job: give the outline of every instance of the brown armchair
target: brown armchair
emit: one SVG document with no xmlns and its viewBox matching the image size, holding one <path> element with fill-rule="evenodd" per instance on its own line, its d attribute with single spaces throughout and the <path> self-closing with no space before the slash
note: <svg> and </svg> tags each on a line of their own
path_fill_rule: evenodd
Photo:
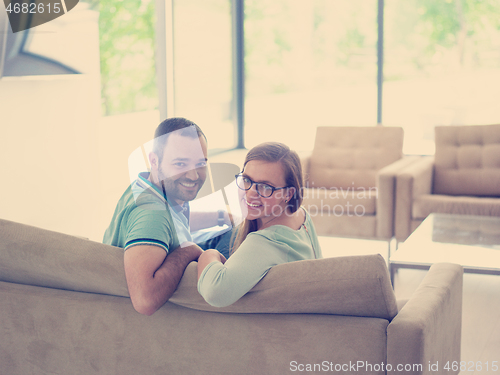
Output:
<svg viewBox="0 0 500 375">
<path fill-rule="evenodd" d="M 396 172 L 416 159 L 414 158 L 403 158 L 403 129 L 399 127 L 390 127 L 374 126 L 372 127 L 318 127 L 313 151 L 311 155 L 303 159 L 303 167 L 305 178 L 304 200 L 303 204 L 310 213 L 319 235 L 325 235 L 362 238 L 391 239 L 393 235 L 394 196 Z"/>
<path fill-rule="evenodd" d="M 479 125 L 475 126 L 436 126 L 435 131 L 435 141 L 436 147 L 435 156 L 424 158 L 410 165 L 398 173 L 397 180 L 395 223 L 395 236 L 398 241 L 404 241 L 419 224 L 431 213 L 439 213 L 475 215 L 500 216 L 500 125 Z"/>
</svg>

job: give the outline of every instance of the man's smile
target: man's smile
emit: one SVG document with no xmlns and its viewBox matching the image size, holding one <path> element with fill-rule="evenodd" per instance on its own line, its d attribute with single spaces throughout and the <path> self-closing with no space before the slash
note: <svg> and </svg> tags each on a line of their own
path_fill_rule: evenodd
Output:
<svg viewBox="0 0 500 375">
<path fill-rule="evenodd" d="M 197 184 L 198 183 L 192 182 L 179 182 L 179 184 L 187 188 L 194 188 Z"/>
</svg>

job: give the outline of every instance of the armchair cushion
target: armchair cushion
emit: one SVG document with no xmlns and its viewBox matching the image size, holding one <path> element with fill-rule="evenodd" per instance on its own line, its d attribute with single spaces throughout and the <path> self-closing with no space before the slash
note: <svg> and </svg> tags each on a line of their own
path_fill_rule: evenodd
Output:
<svg viewBox="0 0 500 375">
<path fill-rule="evenodd" d="M 399 127 L 317 127 L 315 144 L 310 161 L 309 187 L 323 187 L 328 188 L 335 187 L 344 189 L 375 187 L 377 171 L 402 157 L 403 129 Z"/>
<path fill-rule="evenodd" d="M 435 133 L 436 151 L 435 155 L 434 194 L 456 195 L 491 196 L 500 196 L 500 124 L 498 125 L 472 126 L 436 126 Z"/>
</svg>

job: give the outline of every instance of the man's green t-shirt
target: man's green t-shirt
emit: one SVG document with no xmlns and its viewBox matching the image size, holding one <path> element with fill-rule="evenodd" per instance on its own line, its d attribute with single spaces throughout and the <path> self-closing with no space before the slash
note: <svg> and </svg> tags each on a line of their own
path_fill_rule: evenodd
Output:
<svg viewBox="0 0 500 375">
<path fill-rule="evenodd" d="M 103 243 L 127 249 L 137 245 L 154 245 L 162 247 L 167 253 L 176 248 L 184 241 L 192 241 L 189 229 L 188 217 L 183 212 L 182 207 L 169 205 L 162 192 L 148 180 L 148 173 L 141 173 L 136 181 L 129 186 L 120 199 L 115 210 L 111 223 L 104 234 Z"/>
</svg>

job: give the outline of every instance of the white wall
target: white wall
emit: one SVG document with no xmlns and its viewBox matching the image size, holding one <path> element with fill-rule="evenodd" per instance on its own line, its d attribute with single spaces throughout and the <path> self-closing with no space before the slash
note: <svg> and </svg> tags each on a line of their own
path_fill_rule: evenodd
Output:
<svg viewBox="0 0 500 375">
<path fill-rule="evenodd" d="M 100 93 L 98 77 L 94 75 L 62 76 L 13 78 L 5 77 L 0 80 L 0 155 L 0 218 L 100 241 L 110 221 L 118 200 L 129 184 L 128 158 L 133 151 L 153 138 L 154 131 L 159 123 L 158 111 L 100 118 Z"/>
<path fill-rule="evenodd" d="M 74 68 L 83 74 L 42 76 L 4 77 L 0 80 L 0 218 L 19 222 L 69 234 L 81 236 L 100 241 L 104 230 L 101 219 L 103 203 L 103 171 L 107 168 L 101 158 L 100 88 L 98 12 L 89 8 L 88 4 L 79 3 L 75 8 L 62 17 L 31 29 L 27 46 L 30 52 L 54 59 Z M 114 148 L 120 148 L 120 144 L 115 144 Z"/>
<path fill-rule="evenodd" d="M 99 167 L 99 179 L 101 183 L 100 200 L 98 210 L 98 226 L 97 240 L 101 241 L 105 230 L 110 223 L 116 204 L 125 190 L 131 182 L 129 174 L 128 161 L 130 154 L 135 150 L 154 138 L 154 132 L 160 121 L 159 111 L 152 111 L 102 118 L 100 122 L 97 137 L 99 141 L 98 163 Z"/>
<path fill-rule="evenodd" d="M 0 188 L 0 218 L 20 222 L 66 233 L 89 237 L 95 233 L 95 219 L 100 190 L 97 129 L 99 109 L 99 85 L 95 75 L 62 75 L 39 77 L 5 77 L 0 80 L 0 170 L 2 181 Z"/>
</svg>

